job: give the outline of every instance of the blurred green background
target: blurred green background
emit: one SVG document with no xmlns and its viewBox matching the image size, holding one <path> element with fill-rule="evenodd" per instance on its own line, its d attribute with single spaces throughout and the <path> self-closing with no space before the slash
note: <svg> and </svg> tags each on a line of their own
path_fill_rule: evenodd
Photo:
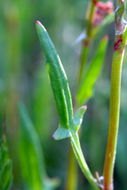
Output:
<svg viewBox="0 0 127 190">
<path fill-rule="evenodd" d="M 75 91 L 79 62 L 81 43 L 75 43 L 76 38 L 84 31 L 85 25 L 85 17 L 88 4 L 88 0 L 12 0 L 1 0 L 0 3 L 0 121 L 1 129 L 3 128 L 6 135 L 10 154 L 13 164 L 13 179 L 12 190 L 41 190 L 50 189 L 65 190 L 68 162 L 68 156 L 69 140 L 64 140 L 57 142 L 50 137 L 58 125 L 58 120 L 56 108 L 43 59 L 41 54 L 39 42 L 35 28 L 35 21 L 40 20 L 47 29 L 56 47 L 64 65 L 65 70 L 67 74 L 73 96 L 75 95 Z M 112 54 L 113 34 L 113 24 L 107 29 L 110 36 L 105 62 L 102 73 L 95 86 L 94 95 L 87 104 L 88 110 L 84 118 L 81 137 L 81 144 L 88 163 L 93 173 L 97 171 L 102 174 L 107 133 L 109 106 L 110 80 L 110 75 Z M 115 170 L 114 179 L 115 177 L 115 190 L 126 190 L 127 162 L 127 151 L 126 147 L 127 127 L 127 66 L 126 62 L 127 57 L 126 55 L 123 68 L 122 88 L 121 109 L 120 128 Z M 78 189 L 82 189 L 91 190 L 79 168 L 78 175 Z M 25 104 L 25 109 L 22 104 L 20 107 L 21 118 L 20 119 L 17 106 L 22 102 Z"/>
</svg>

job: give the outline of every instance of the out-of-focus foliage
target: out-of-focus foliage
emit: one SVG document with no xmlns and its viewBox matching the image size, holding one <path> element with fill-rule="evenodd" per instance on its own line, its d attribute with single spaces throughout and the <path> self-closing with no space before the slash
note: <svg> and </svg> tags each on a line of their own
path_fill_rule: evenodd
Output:
<svg viewBox="0 0 127 190">
<path fill-rule="evenodd" d="M 5 137 L 6 136 L 3 136 L 0 143 L 0 189 L 3 190 L 9 190 L 10 187 L 12 183 L 12 163 L 9 157 L 8 149 L 7 147 L 7 143 Z"/>
<path fill-rule="evenodd" d="M 93 95 L 93 91 L 94 85 L 98 78 L 102 69 L 103 61 L 104 63 L 105 54 L 107 43 L 107 39 L 105 36 L 101 41 L 98 48 L 96 53 L 95 56 L 93 56 L 91 63 L 86 70 L 84 77 L 84 81 L 83 79 L 81 86 L 79 88 L 78 97 L 78 101 L 80 105 L 81 105 L 89 99 Z"/>
<path fill-rule="evenodd" d="M 71 90 L 73 97 L 76 91 L 77 76 L 79 65 L 79 58 L 81 46 L 81 43 L 75 43 L 76 39 L 84 30 L 85 24 L 86 22 L 85 17 L 88 4 L 88 0 L 62 0 L 64 1 L 56 0 L 13 0 L 0 0 L 0 50 L 1 54 L 0 59 L 0 126 L 2 126 L 4 120 L 6 117 L 6 122 L 8 145 L 10 155 L 13 165 L 13 180 L 12 189 L 27 190 L 26 185 L 27 183 L 25 178 L 23 178 L 23 172 L 21 172 L 21 167 L 23 171 L 23 166 L 19 159 L 20 154 L 24 157 L 26 156 L 25 151 L 29 150 L 27 153 L 32 149 L 29 146 L 19 153 L 19 138 L 21 130 L 21 124 L 18 115 L 17 103 L 21 101 L 26 105 L 27 112 L 31 119 L 34 130 L 38 137 L 40 142 L 40 149 L 42 149 L 45 162 L 45 169 L 48 176 L 52 178 L 57 177 L 61 180 L 61 185 L 55 189 L 63 190 L 65 185 L 67 163 L 68 141 L 55 142 L 51 137 L 58 123 L 57 114 L 52 94 L 40 49 L 35 27 L 35 20 L 40 20 L 46 27 L 59 53 L 69 80 Z M 112 53 L 113 35 L 113 24 L 104 29 L 103 33 L 108 31 L 110 36 L 106 55 L 104 63 L 105 63 L 101 73 L 94 88 L 94 95 L 88 103 L 88 109 L 86 113 L 85 120 L 82 128 L 81 141 L 83 150 L 87 156 L 87 160 L 93 172 L 98 171 L 102 175 L 102 169 L 106 142 L 108 121 L 109 95 L 110 88 L 109 84 L 110 80 L 110 73 Z M 127 132 L 126 128 L 127 118 L 127 89 L 126 85 L 127 81 L 127 57 L 125 57 L 123 72 L 122 87 L 120 131 L 119 135 L 118 150 L 115 171 L 115 190 L 126 190 L 126 180 L 127 172 L 126 159 L 127 155 L 126 144 L 126 136 Z M 80 171 L 78 189 L 84 189 L 88 190 L 90 189 Z M 31 157 L 35 158 L 33 154 L 25 158 L 29 161 Z M 26 136 L 26 140 L 29 140 L 29 136 Z M 91 55 L 94 54 L 94 47 Z"/>
<path fill-rule="evenodd" d="M 55 189 L 53 188 L 57 185 L 57 181 L 52 182 L 51 180 L 47 180 L 46 171 L 45 171 L 43 154 L 42 151 L 41 144 L 37 134 L 31 121 L 26 110 L 25 106 L 22 104 L 20 104 L 19 107 L 19 113 L 21 124 L 21 134 L 20 139 L 19 152 L 21 164 L 21 172 L 23 173 L 23 177 L 25 178 L 27 188 L 33 190 L 35 189 L 40 190 L 40 189 L 44 190 L 48 190 Z"/>
</svg>

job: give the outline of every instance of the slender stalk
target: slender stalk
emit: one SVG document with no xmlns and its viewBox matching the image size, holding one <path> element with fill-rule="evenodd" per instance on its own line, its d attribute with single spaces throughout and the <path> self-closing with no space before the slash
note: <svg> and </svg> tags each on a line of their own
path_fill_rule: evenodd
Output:
<svg viewBox="0 0 127 190">
<path fill-rule="evenodd" d="M 92 33 L 91 29 L 91 25 L 94 14 L 95 8 L 96 8 L 96 4 L 98 0 L 91 0 L 89 10 L 88 19 L 86 31 L 87 35 L 87 38 L 91 37 Z"/>
<path fill-rule="evenodd" d="M 73 133 L 73 130 L 72 133 L 71 142 L 73 149 L 74 152 L 79 165 L 84 175 L 93 188 L 95 190 L 99 190 L 99 188 L 97 182 L 97 181 L 93 176 L 90 170 L 87 165 L 86 161 L 83 154 L 79 140 L 78 134 Z"/>
<path fill-rule="evenodd" d="M 86 33 L 86 38 L 84 39 L 82 44 L 83 44 L 81 52 L 80 61 L 80 66 L 78 78 L 79 82 L 81 80 L 85 66 L 86 66 L 86 62 L 88 57 L 89 51 L 89 45 L 91 40 L 92 34 L 92 21 L 94 14 L 96 6 L 96 2 L 99 0 L 91 0 L 89 7 L 89 10 L 87 18 Z"/>
<path fill-rule="evenodd" d="M 78 179 L 77 181 L 78 176 L 77 171 L 78 173 L 77 169 L 77 165 L 73 150 L 71 146 L 69 146 L 69 153 L 68 168 L 66 181 L 66 185 L 65 189 L 68 190 L 76 190 L 77 188 L 77 183 Z"/>
<path fill-rule="evenodd" d="M 124 51 L 120 54 L 117 52 L 114 53 L 112 68 L 111 88 L 110 105 L 110 119 L 109 124 L 108 141 L 106 155 L 104 167 L 104 190 L 113 190 L 113 174 L 116 151 L 117 141 L 118 131 L 119 121 L 120 103 L 120 97 L 121 83 L 122 67 Z"/>
<path fill-rule="evenodd" d="M 126 43 L 127 39 L 127 31 L 126 27 L 123 22 L 122 16 L 123 10 L 122 3 L 124 3 L 124 1 L 120 1 L 122 9 L 119 13 L 121 14 L 116 15 L 116 32 L 114 48 L 114 52 L 112 64 L 111 82 L 111 86 L 110 105 L 109 126 L 108 137 L 108 141 L 107 145 L 105 161 L 104 166 L 104 190 L 112 190 L 114 189 L 113 184 L 113 176 L 114 166 L 116 154 L 117 143 L 118 131 L 119 124 L 120 106 L 120 98 L 121 84 L 122 68 L 124 53 Z"/>
</svg>

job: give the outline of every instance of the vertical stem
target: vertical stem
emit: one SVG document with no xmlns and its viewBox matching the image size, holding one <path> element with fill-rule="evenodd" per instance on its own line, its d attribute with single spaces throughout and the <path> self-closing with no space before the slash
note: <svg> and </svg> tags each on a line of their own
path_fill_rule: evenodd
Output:
<svg viewBox="0 0 127 190">
<path fill-rule="evenodd" d="M 66 182 L 67 180 L 66 184 L 66 188 L 64 189 L 69 190 L 76 190 L 77 188 L 77 180 L 78 176 L 77 171 L 77 165 L 75 157 L 71 146 L 69 146 L 69 154 L 68 169 L 67 177 Z"/>
<path fill-rule="evenodd" d="M 85 67 L 89 52 L 89 45 L 91 40 L 92 34 L 92 25 L 91 25 L 95 10 L 96 6 L 96 4 L 98 0 L 91 0 L 89 7 L 88 18 L 87 18 L 86 33 L 86 38 L 84 39 L 82 44 L 83 44 L 82 50 L 81 51 L 80 62 L 80 66 L 78 80 L 80 81 L 82 77 L 83 73 Z"/>
<path fill-rule="evenodd" d="M 111 80 L 111 86 L 110 105 L 109 126 L 108 137 L 108 141 L 107 145 L 106 156 L 104 166 L 104 190 L 113 190 L 113 174 L 115 158 L 116 154 L 117 141 L 119 122 L 120 104 L 120 99 L 121 83 L 122 67 L 124 52 L 124 47 L 119 47 L 123 44 L 118 44 L 118 42 L 123 42 L 119 40 L 121 39 L 122 40 L 121 36 L 117 37 L 116 36 L 115 45 L 118 45 L 114 52 L 112 67 Z"/>
<path fill-rule="evenodd" d="M 127 42 L 127 26 L 124 22 L 124 18 L 123 18 L 125 11 L 125 7 L 124 0 L 117 0 L 118 11 L 116 11 L 115 20 L 115 35 L 114 52 L 112 65 L 111 82 L 111 86 L 110 105 L 109 126 L 108 137 L 108 141 L 107 145 L 105 161 L 104 166 L 104 190 L 112 190 L 114 189 L 113 184 L 113 176 L 114 168 L 116 153 L 117 144 L 118 132 L 119 123 L 120 107 L 121 84 L 122 68 L 124 54 L 126 42 Z"/>
<path fill-rule="evenodd" d="M 89 9 L 88 20 L 87 18 L 88 21 L 86 31 L 87 37 L 90 38 L 92 34 L 91 25 L 94 14 L 95 8 L 96 8 L 96 4 L 98 0 L 91 0 Z"/>
<path fill-rule="evenodd" d="M 92 174 L 88 166 L 87 165 L 87 164 L 82 151 L 79 139 L 78 134 L 73 133 L 73 132 L 72 130 L 71 144 L 76 157 L 78 163 L 84 175 L 93 188 L 95 190 L 99 190 L 100 188 L 98 186 L 97 181 Z"/>
</svg>

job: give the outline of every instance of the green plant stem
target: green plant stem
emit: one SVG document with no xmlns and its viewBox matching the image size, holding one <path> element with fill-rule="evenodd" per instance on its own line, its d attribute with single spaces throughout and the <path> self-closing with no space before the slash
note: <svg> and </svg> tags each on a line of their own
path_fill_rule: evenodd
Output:
<svg viewBox="0 0 127 190">
<path fill-rule="evenodd" d="M 92 28 L 92 22 L 94 15 L 96 7 L 96 2 L 97 4 L 98 0 L 91 0 L 89 7 L 89 11 L 87 21 L 86 31 L 87 39 L 90 39 L 92 36 L 93 31 L 91 30 Z"/>
<path fill-rule="evenodd" d="M 89 52 L 89 46 L 92 36 L 92 21 L 94 14 L 96 6 L 95 5 L 94 0 L 91 0 L 89 8 L 88 18 L 87 18 L 86 33 L 86 37 L 83 41 L 83 46 L 81 51 L 80 62 L 80 67 L 79 71 L 78 80 L 80 81 L 82 77 L 84 69 L 86 65 L 87 60 Z"/>
<path fill-rule="evenodd" d="M 104 167 L 104 190 L 112 190 L 114 189 L 113 184 L 113 176 L 114 168 L 116 153 L 117 144 L 118 132 L 119 125 L 120 105 L 121 85 L 122 68 L 123 60 L 125 49 L 125 47 L 127 43 L 127 24 L 125 24 L 123 16 L 124 16 L 126 9 L 125 11 L 125 6 L 124 1 L 118 0 L 117 3 L 118 8 L 119 8 L 115 15 L 115 28 L 116 28 L 114 48 L 114 52 L 112 64 L 111 83 L 111 88 L 110 103 L 110 107 L 109 124 L 108 139 L 106 153 Z"/>
<path fill-rule="evenodd" d="M 71 139 L 71 144 L 73 148 L 73 150 L 74 152 L 79 165 L 83 173 L 87 179 L 89 183 L 90 183 L 94 190 L 99 190 L 99 188 L 96 180 L 93 176 L 91 172 L 86 163 L 81 147 L 79 140 L 78 134 L 73 133 L 73 131 L 70 133 L 72 134 Z"/>
<path fill-rule="evenodd" d="M 77 177 L 78 179 L 77 175 L 78 177 L 77 171 L 78 173 L 77 169 L 77 165 L 73 150 L 70 144 L 69 149 L 69 155 L 68 166 L 67 177 L 66 181 L 66 185 L 65 189 L 68 190 L 76 190 L 77 188 Z"/>
<path fill-rule="evenodd" d="M 111 80 L 111 86 L 110 105 L 110 111 L 109 122 L 108 141 L 107 145 L 106 156 L 104 166 L 104 190 L 113 190 L 113 175 L 114 165 L 116 153 L 117 140 L 118 132 L 119 121 L 120 105 L 120 97 L 121 83 L 122 67 L 124 52 L 124 47 L 119 50 L 119 49 L 115 51 L 114 52 L 112 67 Z"/>
</svg>

